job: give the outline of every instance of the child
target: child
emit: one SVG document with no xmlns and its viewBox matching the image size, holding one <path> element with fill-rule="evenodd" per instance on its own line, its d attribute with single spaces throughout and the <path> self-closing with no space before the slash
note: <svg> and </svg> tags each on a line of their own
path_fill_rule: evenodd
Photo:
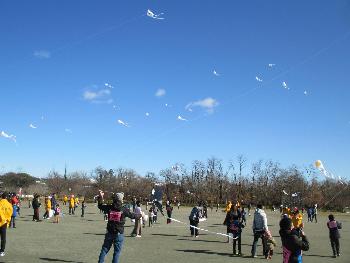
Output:
<svg viewBox="0 0 350 263">
<path fill-rule="evenodd" d="M 81 212 L 82 210 L 81 217 L 84 217 L 85 208 L 86 208 L 85 202 L 85 198 L 82 202 L 81 207 Z"/>
<path fill-rule="evenodd" d="M 154 216 L 153 207 L 150 207 L 149 212 L 149 227 L 151 227 L 152 226 L 153 228 L 153 220 Z"/>
<path fill-rule="evenodd" d="M 335 258 L 340 256 L 340 246 L 339 242 L 340 236 L 339 229 L 343 228 L 342 227 L 342 224 L 334 219 L 334 215 L 330 214 L 328 217 L 329 221 L 327 222 L 327 226 L 329 230 L 329 235 L 332 249 L 333 253 L 333 257 Z"/>
<path fill-rule="evenodd" d="M 13 212 L 11 217 L 10 226 L 10 227 L 15 228 L 16 228 L 15 223 L 15 219 L 17 215 L 17 204 L 13 204 Z"/>
<path fill-rule="evenodd" d="M 153 220 L 154 225 L 157 221 L 157 218 L 158 210 L 157 206 L 153 206 L 153 215 L 154 213 Z"/>
<path fill-rule="evenodd" d="M 277 245 L 270 231 L 268 230 L 266 230 L 263 237 L 265 240 L 266 247 L 266 251 L 265 258 L 267 259 L 271 259 L 273 254 L 274 247 Z"/>
<path fill-rule="evenodd" d="M 292 218 L 292 223 L 294 228 L 293 231 L 298 235 L 296 236 L 300 237 L 300 235 L 304 225 L 303 225 L 302 221 L 303 217 L 302 215 L 297 208 L 295 208 L 291 220 Z"/>
<path fill-rule="evenodd" d="M 54 211 L 55 211 L 54 214 L 54 223 L 58 223 L 57 224 L 59 223 L 59 218 L 61 211 L 60 206 L 59 208 L 59 204 L 56 204 L 56 207 Z"/>
<path fill-rule="evenodd" d="M 233 242 L 233 255 L 237 255 L 236 252 L 236 243 L 239 243 L 237 244 L 238 250 L 238 255 L 241 255 L 241 238 L 242 228 L 244 228 L 244 226 L 237 215 L 232 215 L 230 216 L 229 225 L 229 230 L 231 234 L 232 232 Z"/>
</svg>

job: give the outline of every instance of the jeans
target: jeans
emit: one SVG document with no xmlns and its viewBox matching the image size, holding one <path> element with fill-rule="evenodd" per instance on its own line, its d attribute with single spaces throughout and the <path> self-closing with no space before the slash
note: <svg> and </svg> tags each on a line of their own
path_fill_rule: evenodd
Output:
<svg viewBox="0 0 350 263">
<path fill-rule="evenodd" d="M 4 224 L 4 225 L 0 227 L 1 243 L 1 247 L 0 252 L 4 252 L 6 244 L 6 237 L 7 223 Z"/>
<path fill-rule="evenodd" d="M 239 235 L 232 235 L 238 239 L 233 239 L 233 254 L 236 254 L 236 245 L 238 248 L 238 253 L 241 254 L 241 234 L 237 234 Z"/>
<path fill-rule="evenodd" d="M 10 223 L 10 227 L 15 228 L 15 218 L 17 217 L 12 216 L 11 219 Z"/>
<path fill-rule="evenodd" d="M 260 237 L 262 239 L 263 251 L 264 256 L 266 256 L 267 253 L 266 248 L 266 241 L 264 237 L 264 232 L 263 230 L 261 231 L 255 231 L 254 234 L 254 239 L 251 252 L 252 256 L 256 256 L 256 252 L 257 244 Z"/>
<path fill-rule="evenodd" d="M 103 263 L 105 258 L 105 257 L 109 251 L 113 243 L 114 247 L 114 251 L 113 256 L 112 263 L 118 263 L 118 261 L 122 248 L 124 240 L 124 235 L 119 233 L 117 234 L 115 234 L 107 232 L 105 236 L 104 243 L 101 250 L 98 263 Z"/>
</svg>

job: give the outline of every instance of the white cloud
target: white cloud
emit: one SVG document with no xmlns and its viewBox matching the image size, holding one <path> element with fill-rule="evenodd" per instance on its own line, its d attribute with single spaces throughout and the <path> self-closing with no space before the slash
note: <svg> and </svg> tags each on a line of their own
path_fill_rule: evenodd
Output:
<svg viewBox="0 0 350 263">
<path fill-rule="evenodd" d="M 193 107 L 200 107 L 205 109 L 210 113 L 211 113 L 215 110 L 213 109 L 219 105 L 219 104 L 217 100 L 210 97 L 207 97 L 207 98 L 193 102 L 188 103 L 185 108 L 186 110 L 191 111 Z"/>
<path fill-rule="evenodd" d="M 4 137 L 4 138 L 12 140 L 16 143 L 16 136 L 7 134 L 6 132 L 2 131 L 1 130 L 0 137 Z"/>
<path fill-rule="evenodd" d="M 38 51 L 34 51 L 33 55 L 37 58 L 42 59 L 49 59 L 51 56 L 51 52 L 50 52 L 46 50 L 36 50 Z"/>
<path fill-rule="evenodd" d="M 163 97 L 166 93 L 165 89 L 158 89 L 155 94 L 156 97 Z"/>
<path fill-rule="evenodd" d="M 113 99 L 111 97 L 111 89 L 108 89 L 104 88 L 102 89 L 92 89 L 84 91 L 83 95 L 83 99 L 94 103 L 105 103 L 109 104 L 113 103 Z"/>
</svg>

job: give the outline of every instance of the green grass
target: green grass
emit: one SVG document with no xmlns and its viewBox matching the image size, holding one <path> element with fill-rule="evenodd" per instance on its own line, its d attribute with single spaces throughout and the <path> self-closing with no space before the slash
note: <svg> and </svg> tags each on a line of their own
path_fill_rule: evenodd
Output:
<svg viewBox="0 0 350 263">
<path fill-rule="evenodd" d="M 22 208 L 21 216 L 17 218 L 17 229 L 8 229 L 6 252 L 6 257 L 0 258 L 0 262 L 34 263 L 39 262 L 96 262 L 103 242 L 106 224 L 94 204 L 89 204 L 86 210 L 86 218 L 80 218 L 80 207 L 75 216 L 65 215 L 61 220 L 60 224 L 53 224 L 51 220 L 45 220 L 41 222 L 32 222 L 32 209 Z M 243 230 L 242 243 L 243 257 L 232 257 L 232 246 L 226 243 L 226 238 L 200 232 L 199 238 L 195 239 L 190 237 L 189 228 L 178 223 L 172 223 L 166 226 L 166 219 L 159 216 L 159 223 L 152 228 L 147 227 L 142 229 L 142 238 L 133 238 L 129 235 L 133 229 L 129 219 L 126 224 L 125 231 L 126 236 L 120 262 L 140 262 L 144 263 L 151 262 L 181 263 L 218 262 L 261 262 L 266 261 L 262 256 L 262 250 L 259 242 L 258 252 L 259 258 L 255 259 L 249 258 L 252 240 L 252 233 L 251 229 L 252 217 L 248 217 L 248 226 Z M 304 219 L 306 233 L 310 241 L 310 251 L 304 253 L 304 262 L 318 263 L 325 262 L 350 262 L 350 254 L 349 215 L 338 215 L 336 219 L 342 220 L 343 226 L 341 244 L 342 254 L 340 258 L 332 259 L 326 224 L 326 214 L 322 213 L 319 217 L 319 223 L 308 223 Z M 214 208 L 213 212 L 209 211 L 209 219 L 205 222 L 201 223 L 200 227 L 211 231 L 225 233 L 226 229 L 222 224 L 225 214 L 221 211 L 216 213 Z M 282 258 L 278 231 L 279 213 L 268 212 L 268 225 L 278 243 L 273 259 L 269 262 L 281 262 Z M 179 211 L 174 207 L 173 217 L 187 223 L 190 208 L 181 207 Z M 112 251 L 107 255 L 106 262 L 111 262 Z M 64 207 L 63 211 L 67 214 L 67 207 Z M 41 215 L 45 212 L 41 209 Z"/>
</svg>

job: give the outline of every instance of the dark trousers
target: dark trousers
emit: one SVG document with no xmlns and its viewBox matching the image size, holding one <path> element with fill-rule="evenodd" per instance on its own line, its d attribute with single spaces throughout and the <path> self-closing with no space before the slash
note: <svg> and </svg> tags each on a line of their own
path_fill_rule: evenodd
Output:
<svg viewBox="0 0 350 263">
<path fill-rule="evenodd" d="M 313 218 L 315 221 L 316 224 L 317 222 L 317 214 L 315 214 L 314 213 Z"/>
<path fill-rule="evenodd" d="M 333 253 L 333 255 L 336 255 L 340 253 L 340 246 L 339 239 L 337 238 L 330 238 L 331 245 Z"/>
<path fill-rule="evenodd" d="M 266 242 L 265 238 L 264 237 L 264 232 L 263 230 L 261 231 L 255 231 L 254 234 L 254 239 L 251 252 L 252 256 L 256 256 L 256 252 L 257 244 L 260 237 L 262 240 L 263 251 L 263 255 L 265 256 L 267 255 Z"/>
<path fill-rule="evenodd" d="M 69 215 L 73 214 L 74 216 L 75 212 L 75 209 L 71 207 L 69 207 Z"/>
<path fill-rule="evenodd" d="M 7 223 L 4 224 L 4 225 L 0 227 L 1 243 L 1 247 L 0 252 L 4 252 L 5 251 L 6 241 L 6 237 Z"/>
<path fill-rule="evenodd" d="M 12 216 L 11 219 L 10 223 L 10 227 L 15 228 L 15 218 L 17 217 Z"/>
<path fill-rule="evenodd" d="M 241 254 L 241 235 L 239 234 L 237 235 L 233 234 L 233 237 L 236 237 L 236 239 L 233 239 L 233 254 L 236 254 L 236 246 L 238 246 L 238 253 Z"/>
<path fill-rule="evenodd" d="M 199 232 L 197 228 L 193 228 L 196 227 L 198 227 L 198 221 L 190 220 L 190 230 L 191 234 L 191 236 L 196 235 L 194 236 L 198 236 Z M 191 227 L 191 226 L 195 226 L 193 227 Z"/>
<path fill-rule="evenodd" d="M 167 224 L 171 223 L 171 219 L 170 219 L 172 215 L 172 212 L 171 211 L 167 211 L 167 216 L 168 216 L 167 220 Z"/>
<path fill-rule="evenodd" d="M 83 210 L 86 210 L 82 208 L 82 212 L 81 217 L 84 217 L 84 213 L 85 211 Z"/>
<path fill-rule="evenodd" d="M 35 208 L 34 210 L 33 221 L 35 220 L 39 220 L 39 208 Z"/>
</svg>

